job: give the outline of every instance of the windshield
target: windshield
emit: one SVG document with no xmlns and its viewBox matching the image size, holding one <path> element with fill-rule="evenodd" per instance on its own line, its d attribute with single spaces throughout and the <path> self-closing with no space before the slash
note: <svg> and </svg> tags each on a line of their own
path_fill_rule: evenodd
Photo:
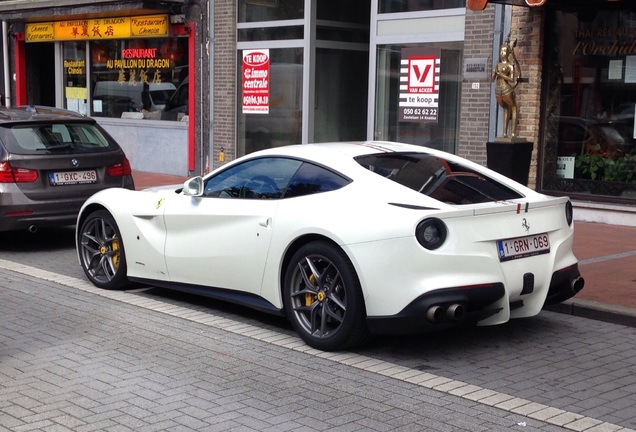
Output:
<svg viewBox="0 0 636 432">
<path fill-rule="evenodd" d="M 522 195 L 506 186 L 468 168 L 441 158 L 422 153 L 386 153 L 357 157 L 356 160 L 359 164 L 375 173 L 409 188 L 429 196 L 440 201 L 452 204 L 469 204 L 522 198 Z"/>
<path fill-rule="evenodd" d="M 11 125 L 6 132 L 2 134 L 6 145 L 12 153 L 21 154 L 42 154 L 58 152 L 67 152 L 72 153 L 108 151 L 114 149 L 114 146 L 95 124 L 85 123 L 64 123 L 60 124 L 44 123 L 30 123 Z"/>
</svg>

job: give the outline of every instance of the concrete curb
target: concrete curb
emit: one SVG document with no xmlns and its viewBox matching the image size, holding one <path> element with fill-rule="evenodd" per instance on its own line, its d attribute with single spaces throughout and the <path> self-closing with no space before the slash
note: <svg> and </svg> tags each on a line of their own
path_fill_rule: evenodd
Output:
<svg viewBox="0 0 636 432">
<path fill-rule="evenodd" d="M 580 299 L 571 299 L 562 303 L 545 307 L 545 310 L 577 316 L 600 321 L 632 327 L 636 327 L 636 309 L 616 305 L 612 305 L 593 301 Z"/>
</svg>

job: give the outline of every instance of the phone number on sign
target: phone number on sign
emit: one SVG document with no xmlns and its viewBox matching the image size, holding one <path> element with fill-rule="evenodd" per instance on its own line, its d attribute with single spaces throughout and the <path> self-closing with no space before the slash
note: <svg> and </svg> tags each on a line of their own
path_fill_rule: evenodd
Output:
<svg viewBox="0 0 636 432">
<path fill-rule="evenodd" d="M 436 109 L 420 108 L 404 108 L 403 110 L 403 114 L 406 115 L 417 115 L 432 116 L 436 116 L 438 110 Z"/>
</svg>

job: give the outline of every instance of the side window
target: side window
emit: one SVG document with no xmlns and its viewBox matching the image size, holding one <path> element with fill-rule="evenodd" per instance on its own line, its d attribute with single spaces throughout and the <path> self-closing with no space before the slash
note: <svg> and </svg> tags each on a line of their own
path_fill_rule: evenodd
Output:
<svg viewBox="0 0 636 432">
<path fill-rule="evenodd" d="M 303 163 L 291 180 L 284 195 L 285 198 L 295 197 L 329 191 L 338 189 L 348 184 L 350 180 L 334 172 L 322 167 L 309 163 Z"/>
<path fill-rule="evenodd" d="M 290 181 L 302 163 L 297 160 L 278 157 L 265 157 L 251 160 L 229 168 L 206 180 L 204 196 L 209 197 L 251 199 L 276 199 L 282 197 Z"/>
</svg>

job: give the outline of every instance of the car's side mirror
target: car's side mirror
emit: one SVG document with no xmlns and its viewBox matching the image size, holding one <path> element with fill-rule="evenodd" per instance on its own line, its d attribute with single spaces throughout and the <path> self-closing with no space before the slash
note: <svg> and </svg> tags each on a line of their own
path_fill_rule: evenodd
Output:
<svg viewBox="0 0 636 432">
<path fill-rule="evenodd" d="M 202 196 L 204 189 L 204 184 L 202 176 L 198 176 L 187 180 L 184 182 L 183 189 L 183 194 L 187 196 Z"/>
</svg>

